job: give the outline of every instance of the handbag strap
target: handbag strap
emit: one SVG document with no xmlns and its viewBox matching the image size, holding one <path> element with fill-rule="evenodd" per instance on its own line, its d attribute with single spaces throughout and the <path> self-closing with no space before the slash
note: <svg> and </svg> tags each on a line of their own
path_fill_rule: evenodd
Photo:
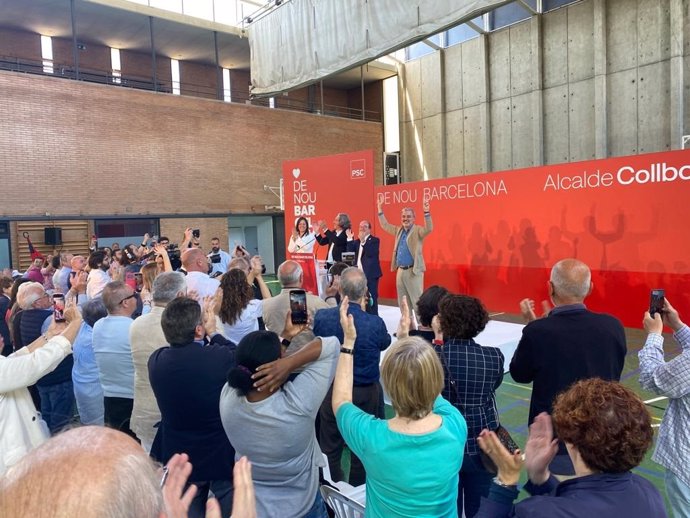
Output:
<svg viewBox="0 0 690 518">
<path fill-rule="evenodd" d="M 460 400 L 455 380 L 452 375 L 448 366 L 443 347 L 440 347 L 440 353 L 439 355 L 444 372 L 444 375 L 448 383 L 450 390 L 450 403 L 457 407 L 464 416 L 465 410 Z"/>
</svg>

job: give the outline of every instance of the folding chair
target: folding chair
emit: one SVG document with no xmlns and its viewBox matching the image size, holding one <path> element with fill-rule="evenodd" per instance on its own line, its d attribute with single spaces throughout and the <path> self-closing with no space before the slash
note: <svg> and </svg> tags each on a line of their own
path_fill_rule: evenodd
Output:
<svg viewBox="0 0 690 518">
<path fill-rule="evenodd" d="M 335 513 L 335 518 L 363 518 L 365 509 L 364 505 L 361 504 L 331 487 L 323 484 L 320 489 L 322 497 L 326 503 Z"/>
</svg>

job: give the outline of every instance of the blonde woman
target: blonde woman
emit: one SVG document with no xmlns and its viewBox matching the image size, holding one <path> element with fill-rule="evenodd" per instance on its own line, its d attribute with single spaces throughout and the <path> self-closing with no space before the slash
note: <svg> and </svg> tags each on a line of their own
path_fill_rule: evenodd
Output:
<svg viewBox="0 0 690 518">
<path fill-rule="evenodd" d="M 432 347 L 421 337 L 407 337 L 409 326 L 409 311 L 405 312 L 397 336 L 406 336 L 393 344 L 387 353 L 381 369 L 381 379 L 390 396 L 396 416 L 389 420 L 380 420 L 362 411 L 352 403 L 353 360 L 356 332 L 352 317 L 346 314 L 348 305 L 346 297 L 341 305 L 341 322 L 345 335 L 345 340 L 340 354 L 334 383 L 332 403 L 338 426 L 349 447 L 362 461 L 366 470 L 366 517 L 457 517 L 458 472 L 462 464 L 464 447 L 467 439 L 467 426 L 460 412 L 440 396 L 444 383 L 442 366 Z"/>
</svg>

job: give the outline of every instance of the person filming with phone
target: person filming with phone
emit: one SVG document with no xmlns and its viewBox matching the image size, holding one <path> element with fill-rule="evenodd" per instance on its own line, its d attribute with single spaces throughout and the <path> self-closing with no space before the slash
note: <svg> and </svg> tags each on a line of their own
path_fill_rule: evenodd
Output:
<svg viewBox="0 0 690 518">
<path fill-rule="evenodd" d="M 229 253 L 221 249 L 219 237 L 213 237 L 211 240 L 211 252 L 207 255 L 211 266 L 210 276 L 215 277 L 226 272 L 231 259 L 231 257 Z"/>
<path fill-rule="evenodd" d="M 277 275 L 278 279 L 281 284 L 282 290 L 279 294 L 263 302 L 263 318 L 266 329 L 277 333 L 281 332 L 285 324 L 286 315 L 290 312 L 291 292 L 300 292 L 304 297 L 307 312 L 311 313 L 330 307 L 327 303 L 320 298 L 303 290 L 303 271 L 301 265 L 295 261 L 289 260 L 282 263 L 278 268 Z"/>
<path fill-rule="evenodd" d="M 652 459 L 666 468 L 665 483 L 670 506 L 674 516 L 682 518 L 690 517 L 690 473 L 687 468 L 690 461 L 690 437 L 688 433 L 690 426 L 690 329 L 680 318 L 678 312 L 665 297 L 664 290 L 652 290 L 650 310 L 644 313 L 643 324 L 648 334 L 644 347 L 638 353 L 640 368 L 640 383 L 643 388 L 669 398 L 669 403 L 662 419 L 655 450 Z M 681 347 L 681 353 L 666 362 L 664 351 L 664 338 L 662 334 L 664 325 L 670 327 L 677 342 Z"/>
<path fill-rule="evenodd" d="M 73 414 L 73 408 L 75 401 L 72 378 L 73 358 L 71 354 L 63 359 L 52 371 L 40 378 L 36 383 L 40 397 L 40 411 L 51 433 L 55 433 L 68 424 Z M 28 282 L 20 286 L 17 295 L 17 301 L 23 311 L 16 317 L 20 318 L 19 327 L 19 337 L 15 336 L 21 340 L 17 346 L 24 346 L 33 342 L 46 332 L 55 315 L 59 320 L 64 321 L 63 313 L 65 301 L 64 295 L 57 294 L 54 301 L 45 291 L 42 285 L 38 283 Z"/>
</svg>

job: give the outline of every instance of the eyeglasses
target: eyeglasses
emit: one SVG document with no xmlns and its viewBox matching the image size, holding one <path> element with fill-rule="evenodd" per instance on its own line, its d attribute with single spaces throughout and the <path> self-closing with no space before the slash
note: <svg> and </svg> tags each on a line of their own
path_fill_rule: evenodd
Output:
<svg viewBox="0 0 690 518">
<path fill-rule="evenodd" d="M 136 293 L 134 291 L 132 294 L 122 299 L 119 303 L 120 304 L 124 303 L 126 300 L 131 299 L 135 297 L 136 297 Z"/>
</svg>

